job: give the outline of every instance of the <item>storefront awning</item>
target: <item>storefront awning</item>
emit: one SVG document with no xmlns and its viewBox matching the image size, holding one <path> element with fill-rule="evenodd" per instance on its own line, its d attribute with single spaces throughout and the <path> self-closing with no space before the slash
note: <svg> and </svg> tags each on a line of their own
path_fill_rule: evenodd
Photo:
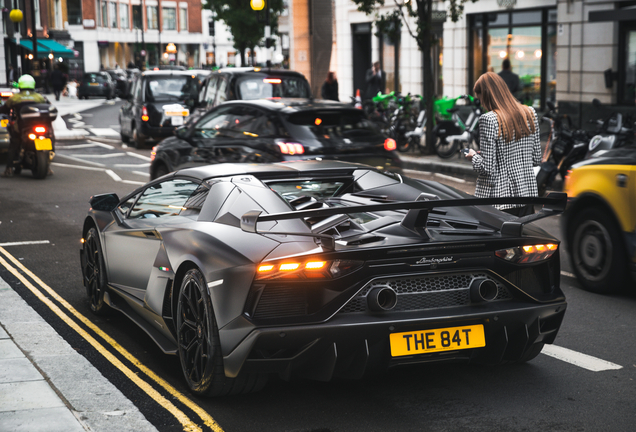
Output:
<svg viewBox="0 0 636 432">
<path fill-rule="evenodd" d="M 74 51 L 62 45 L 55 41 L 48 39 L 37 39 L 38 47 L 38 53 L 37 57 L 40 59 L 46 59 L 52 53 L 55 57 L 70 58 L 75 58 Z M 33 51 L 32 39 L 20 39 L 20 45 L 28 51 L 31 52 Z M 13 42 L 15 42 L 14 38 Z"/>
</svg>

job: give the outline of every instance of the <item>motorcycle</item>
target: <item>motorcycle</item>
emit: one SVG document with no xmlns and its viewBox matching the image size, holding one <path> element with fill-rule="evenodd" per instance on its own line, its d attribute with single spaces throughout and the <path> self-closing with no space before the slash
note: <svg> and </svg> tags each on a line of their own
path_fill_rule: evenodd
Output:
<svg viewBox="0 0 636 432">
<path fill-rule="evenodd" d="M 565 178 L 568 169 L 575 163 L 584 159 L 587 149 L 587 141 L 589 138 L 589 133 L 584 130 L 571 130 L 570 118 L 558 115 L 556 107 L 552 101 L 546 101 L 548 111 L 542 116 L 541 121 L 550 123 L 550 129 L 546 146 L 542 158 L 541 166 L 535 167 L 535 172 L 539 196 L 543 196 L 548 188 L 554 183 L 557 174 L 561 174 L 561 178 Z M 566 118 L 568 122 L 568 127 L 565 127 L 564 122 Z"/>
<path fill-rule="evenodd" d="M 435 127 L 434 132 L 436 138 L 435 149 L 439 157 L 444 158 L 450 158 L 459 152 L 462 148 L 473 147 L 477 150 L 479 149 L 479 119 L 482 113 L 481 106 L 479 100 L 469 95 L 461 95 L 457 100 L 464 100 L 470 108 L 467 117 L 463 118 L 459 114 L 461 109 L 457 106 L 446 110 L 453 117 L 449 120 L 444 120 L 438 121 Z"/>
<path fill-rule="evenodd" d="M 29 104 L 19 108 L 19 112 L 12 112 L 7 126 L 12 129 L 17 122 L 19 129 L 20 149 L 13 164 L 15 174 L 20 174 L 23 168 L 31 170 L 34 178 L 43 180 L 48 174 L 51 161 L 54 155 L 55 137 L 52 125 L 58 114 L 56 106 L 46 104 Z"/>
<path fill-rule="evenodd" d="M 586 159 L 596 154 L 601 154 L 608 150 L 625 146 L 634 142 L 634 125 L 631 119 L 617 112 L 614 112 L 604 120 L 596 120 L 599 127 L 598 133 L 590 139 L 588 146 L 586 147 L 587 153 L 584 158 Z M 597 99 L 593 99 L 592 103 L 595 108 L 601 108 L 603 104 Z"/>
</svg>

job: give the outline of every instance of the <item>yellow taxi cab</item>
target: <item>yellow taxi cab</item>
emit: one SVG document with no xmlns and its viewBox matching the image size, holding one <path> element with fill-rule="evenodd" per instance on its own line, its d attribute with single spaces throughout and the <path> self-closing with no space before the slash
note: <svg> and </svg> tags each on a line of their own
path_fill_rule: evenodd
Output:
<svg viewBox="0 0 636 432">
<path fill-rule="evenodd" d="M 565 178 L 564 191 L 568 196 L 569 203 L 563 218 L 565 235 L 574 273 L 584 289 L 598 293 L 613 293 L 631 284 L 636 278 L 636 147 L 626 147 L 597 154 L 593 157 L 575 165 Z"/>
</svg>

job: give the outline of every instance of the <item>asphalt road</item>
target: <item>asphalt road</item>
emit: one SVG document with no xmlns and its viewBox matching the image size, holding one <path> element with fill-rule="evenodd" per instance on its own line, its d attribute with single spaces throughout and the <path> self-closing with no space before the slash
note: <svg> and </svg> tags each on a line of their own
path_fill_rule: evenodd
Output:
<svg viewBox="0 0 636 432">
<path fill-rule="evenodd" d="M 149 150 L 132 150 L 113 143 L 111 149 L 90 141 L 59 143 L 53 174 L 42 181 L 35 180 L 26 172 L 14 178 L 0 180 L 0 243 L 45 241 L 49 243 L 12 246 L 4 246 L 5 250 L 130 353 L 145 367 L 154 372 L 178 393 L 169 394 L 164 386 L 151 382 L 152 387 L 169 399 L 203 430 L 246 431 L 527 431 L 632 431 L 636 420 L 636 336 L 636 291 L 614 296 L 601 296 L 582 291 L 571 275 L 567 258 L 562 254 L 562 286 L 568 301 L 568 309 L 555 345 L 572 351 L 543 353 L 529 364 L 492 367 L 457 365 L 417 365 L 390 370 L 387 374 L 356 381 L 338 380 L 327 383 L 302 380 L 287 382 L 274 378 L 264 390 L 255 394 L 217 399 L 202 399 L 191 396 L 184 385 L 177 358 L 164 355 L 147 336 L 126 318 L 117 314 L 102 319 L 91 314 L 81 279 L 79 256 L 81 228 L 90 195 L 115 191 L 121 197 L 147 180 Z M 79 352 L 83 355 L 123 392 L 160 431 L 184 430 L 182 424 L 161 404 L 144 392 L 41 302 L 10 273 L 0 266 L 0 275 Z M 415 176 L 430 177 L 472 193 L 475 185 L 468 179 L 446 178 L 429 174 L 408 173 Z M 545 229 L 561 238 L 558 217 L 538 222 Z M 89 111 L 95 118 L 112 115 L 113 105 Z M 600 361 L 611 362 L 616 369 L 589 370 L 590 365 L 608 365 Z M 115 353 L 127 366 L 135 367 L 121 355 Z M 115 352 L 115 348 L 101 339 L 108 351 Z M 135 368 L 141 378 L 148 376 Z"/>
</svg>

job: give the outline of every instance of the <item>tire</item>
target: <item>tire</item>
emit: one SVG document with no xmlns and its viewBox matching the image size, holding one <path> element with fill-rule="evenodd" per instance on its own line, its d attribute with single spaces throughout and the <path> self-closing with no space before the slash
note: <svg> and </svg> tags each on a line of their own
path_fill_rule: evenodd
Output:
<svg viewBox="0 0 636 432">
<path fill-rule="evenodd" d="M 50 161 L 50 151 L 46 150 L 47 151 L 36 151 L 34 161 L 35 165 L 31 168 L 32 172 L 34 178 L 38 179 L 42 179 L 46 178 L 48 172 Z"/>
<path fill-rule="evenodd" d="M 137 130 L 137 129 L 134 124 L 132 127 L 132 131 L 133 135 L 132 138 L 132 142 L 134 147 L 140 149 L 145 147 L 145 138 L 141 137 Z"/>
<path fill-rule="evenodd" d="M 84 241 L 81 260 L 83 279 L 92 312 L 97 315 L 106 315 L 113 310 L 104 302 L 104 294 L 107 290 L 107 285 L 104 260 L 99 237 L 96 228 L 91 228 L 85 236 Z"/>
<path fill-rule="evenodd" d="M 161 177 L 169 173 L 170 171 L 167 166 L 163 163 L 159 163 L 153 171 L 153 175 L 151 180 Z"/>
<path fill-rule="evenodd" d="M 235 378 L 229 378 L 225 376 L 218 330 L 212 305 L 204 278 L 201 272 L 195 268 L 187 271 L 182 281 L 177 300 L 176 326 L 178 347 L 178 351 L 184 377 L 191 392 L 199 396 L 221 396 L 253 392 L 262 389 L 267 381 L 267 374 L 249 374 L 243 373 Z"/>
<path fill-rule="evenodd" d="M 130 139 L 129 137 L 122 132 L 120 132 L 121 141 L 126 144 L 129 143 Z"/>
<path fill-rule="evenodd" d="M 627 255 L 619 228 L 620 226 L 608 212 L 598 207 L 587 208 L 572 216 L 572 221 L 568 229 L 568 246 L 574 272 L 583 289 L 592 292 L 602 294 L 616 293 L 628 279 L 628 271 Z"/>
<path fill-rule="evenodd" d="M 437 155 L 441 158 L 446 159 L 456 155 L 459 149 L 459 141 L 454 140 L 450 143 L 447 142 L 445 138 L 438 138 L 435 144 L 435 148 Z"/>
</svg>

